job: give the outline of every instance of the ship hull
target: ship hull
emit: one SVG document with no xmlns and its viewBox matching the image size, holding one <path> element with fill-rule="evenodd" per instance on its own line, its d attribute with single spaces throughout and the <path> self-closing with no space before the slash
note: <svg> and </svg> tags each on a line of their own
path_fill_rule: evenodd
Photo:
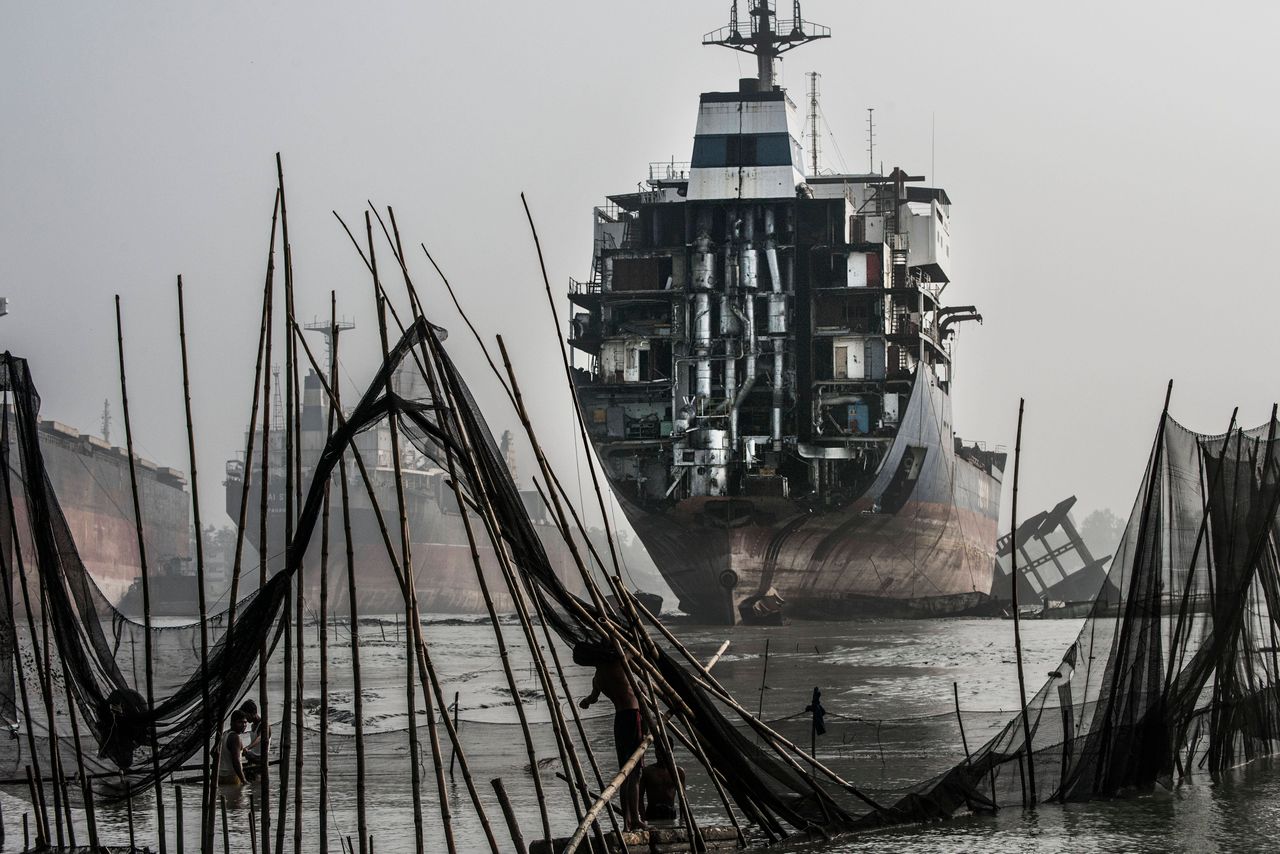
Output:
<svg viewBox="0 0 1280 854">
<path fill-rule="evenodd" d="M 133 516 L 133 497 L 127 452 L 51 420 L 39 423 L 40 447 L 45 469 L 79 555 L 104 597 L 117 604 L 141 575 L 137 528 Z M 156 574 L 187 565 L 190 555 L 189 496 L 181 473 L 138 458 L 135 466 L 142 520 L 142 530 L 149 571 Z M 28 531 L 27 515 L 20 487 L 14 490 L 19 530 Z M 16 446 L 11 449 L 11 464 L 20 467 Z M 29 556 L 35 550 L 31 542 L 21 543 Z"/>
<path fill-rule="evenodd" d="M 641 506 L 617 492 L 628 518 L 687 613 L 702 622 L 730 624 L 753 617 L 752 602 L 776 593 L 785 616 L 808 619 L 839 619 L 867 616 L 924 617 L 957 615 L 981 606 L 989 597 L 995 560 L 1000 488 L 999 472 L 984 469 L 957 455 L 951 429 L 949 396 L 931 382 L 916 383 L 902 424 L 874 482 L 861 496 L 842 507 L 823 507 L 811 501 L 774 497 L 693 497 L 659 509 Z M 889 512 L 884 507 L 903 458 L 908 452 L 921 456 L 920 472 L 904 501 Z"/>
<path fill-rule="evenodd" d="M 462 517 L 441 478 L 431 476 L 409 484 L 405 494 L 415 588 L 420 612 L 434 614 L 481 614 L 487 612 L 486 593 L 499 613 L 515 610 L 498 558 L 478 517 L 470 518 L 484 583 L 480 583 Z M 404 614 L 405 598 L 385 544 L 377 513 L 371 508 L 362 483 L 351 485 L 350 536 L 357 612 L 362 615 Z M 319 529 L 312 536 L 300 575 L 307 607 L 319 606 L 322 561 L 326 566 L 328 610 L 341 613 L 350 611 L 346 537 L 340 504 L 336 501 L 329 516 L 327 561 L 322 559 L 324 545 Z M 567 589 L 577 593 L 583 588 L 567 544 L 552 525 L 534 524 L 549 560 Z M 392 472 L 373 472 L 383 522 L 399 559 L 400 542 L 397 506 Z M 268 574 L 283 570 L 285 508 L 276 500 L 268 506 Z M 256 548 L 261 536 L 258 488 L 251 483 L 246 528 L 246 540 Z M 243 481 L 231 476 L 227 482 L 227 515 L 237 520 Z M 244 582 L 249 590 L 256 585 L 260 570 L 257 560 L 246 562 Z M 274 496 L 284 495 L 284 481 L 273 478 L 270 492 Z M 335 484 L 332 495 L 340 494 Z"/>
</svg>

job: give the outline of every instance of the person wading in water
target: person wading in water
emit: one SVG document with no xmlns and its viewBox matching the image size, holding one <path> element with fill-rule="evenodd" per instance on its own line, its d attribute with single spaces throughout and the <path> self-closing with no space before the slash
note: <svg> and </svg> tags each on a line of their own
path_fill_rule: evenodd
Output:
<svg viewBox="0 0 1280 854">
<path fill-rule="evenodd" d="M 620 769 L 643 742 L 645 734 L 639 702 L 632 690 L 622 663 L 613 651 L 596 645 L 583 643 L 574 647 L 573 659 L 576 664 L 595 668 L 591 693 L 580 701 L 579 706 L 585 710 L 598 701 L 602 694 L 614 704 L 614 735 L 616 751 Z M 643 827 L 640 806 L 640 777 L 643 766 L 643 756 L 622 784 L 621 791 L 625 830 L 634 830 Z"/>
</svg>

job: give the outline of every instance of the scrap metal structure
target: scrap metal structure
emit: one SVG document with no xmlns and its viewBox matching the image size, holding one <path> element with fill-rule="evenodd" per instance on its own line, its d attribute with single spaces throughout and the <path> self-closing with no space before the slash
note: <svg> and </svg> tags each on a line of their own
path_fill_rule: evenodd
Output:
<svg viewBox="0 0 1280 854">
<path fill-rule="evenodd" d="M 777 21 L 773 3 L 752 0 L 748 32 L 739 26 L 735 7 L 730 24 L 702 41 L 755 54 L 759 71 L 732 91 L 701 94 L 691 162 L 651 164 L 646 189 L 611 196 L 595 213 L 594 256 L 590 279 L 571 283 L 571 345 L 588 359 L 577 375 L 578 399 L 611 484 L 629 519 L 688 613 L 707 622 L 875 614 L 922 615 L 958 613 L 983 603 L 990 589 L 1004 453 L 956 437 L 951 415 L 952 339 L 960 322 L 982 319 L 973 306 L 946 307 L 941 298 L 951 279 L 950 197 L 908 172 L 806 175 L 805 125 L 787 91 L 775 84 L 775 60 L 784 52 L 831 33 L 803 19 L 797 1 L 791 21 Z M 816 122 L 816 88 L 809 97 Z"/>
</svg>

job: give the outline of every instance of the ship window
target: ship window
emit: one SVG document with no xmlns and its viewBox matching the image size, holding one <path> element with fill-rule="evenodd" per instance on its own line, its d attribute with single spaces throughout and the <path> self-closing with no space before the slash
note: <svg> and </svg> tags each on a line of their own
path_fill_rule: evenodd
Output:
<svg viewBox="0 0 1280 854">
<path fill-rule="evenodd" d="M 692 167 L 699 168 L 766 166 L 792 165 L 792 141 L 787 133 L 776 134 L 700 135 L 695 138 Z"/>
</svg>

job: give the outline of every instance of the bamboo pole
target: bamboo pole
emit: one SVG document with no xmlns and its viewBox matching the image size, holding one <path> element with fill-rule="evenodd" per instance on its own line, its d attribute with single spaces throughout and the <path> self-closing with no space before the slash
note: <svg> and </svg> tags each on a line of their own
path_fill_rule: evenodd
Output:
<svg viewBox="0 0 1280 854">
<path fill-rule="evenodd" d="M 319 746 L 320 758 L 319 803 L 319 847 L 322 854 L 328 854 L 328 743 L 329 721 L 328 620 L 329 599 L 328 594 L 328 569 L 330 538 L 330 499 L 332 476 L 326 478 L 323 497 L 320 566 L 320 619 L 318 640 L 320 669 L 320 716 L 321 722 Z M 336 291 L 331 291 L 331 313 L 329 333 L 330 343 L 330 384 L 337 386 L 337 362 L 336 347 L 338 331 L 336 316 Z M 333 414 L 330 406 L 326 424 L 326 437 L 331 436 L 333 431 Z"/>
<path fill-rule="evenodd" d="M 388 560 L 402 591 L 402 595 L 407 595 L 405 579 L 385 521 L 378 505 L 369 474 L 357 447 L 352 443 L 350 448 L 373 512 L 384 546 Z M 487 838 L 496 851 L 496 844 L 485 812 L 467 765 L 465 752 L 455 732 L 450 731 L 450 736 L 458 750 L 459 761 L 470 795 Z M 442 709 L 446 705 L 431 663 L 427 645 L 419 638 L 418 647 L 420 679 L 423 683 L 423 691 L 432 690 L 437 698 L 437 703 Z M 318 365 L 305 340 L 300 336 L 299 340 L 312 367 L 318 371 Z M 322 388 L 332 403 L 338 401 L 338 392 L 321 379 Z M 334 409 L 334 415 L 344 428 L 347 422 L 341 412 L 341 408 L 338 404 Z M 343 467 L 343 485 L 346 490 L 345 465 L 340 458 L 340 463 Z M 445 719 L 446 729 L 451 729 L 449 721 Z M 351 596 L 354 603 L 354 587 L 351 587 Z"/>
<path fill-rule="evenodd" d="M 125 429 L 130 478 L 142 587 L 144 619 L 144 650 L 148 714 L 155 714 L 154 676 L 149 571 L 147 561 L 133 443 L 127 391 L 120 299 L 118 293 L 115 297 L 115 307 L 121 394 L 122 398 L 122 413 Z M 155 793 L 158 841 L 160 854 L 167 854 L 166 825 L 163 791 L 160 785 L 159 750 L 156 728 L 154 721 L 148 725 L 151 754 L 152 773 L 155 778 Z"/>
<path fill-rule="evenodd" d="M 458 696 L 455 692 L 454 720 L 451 726 L 446 713 L 443 721 L 451 740 L 452 750 L 450 771 L 452 775 L 454 757 L 460 760 L 467 789 L 488 842 L 496 854 L 498 847 L 484 808 L 469 768 L 457 731 Z M 368 208 L 373 211 L 400 267 L 410 302 L 410 308 L 415 323 L 425 322 L 419 301 L 405 262 L 401 241 L 393 209 L 387 208 L 394 233 L 394 240 L 371 203 Z M 431 659 L 428 645 L 420 636 L 418 648 L 420 659 L 420 671 L 425 671 L 428 677 L 438 705 L 442 710 L 446 709 L 444 697 Z M 428 382 L 430 392 L 438 415 L 442 413 L 438 402 L 440 398 L 431 364 L 431 359 L 425 342 L 419 341 L 421 360 L 415 355 L 414 360 L 421 374 Z M 451 452 L 446 448 L 446 459 L 451 459 Z M 438 781 L 441 785 L 444 779 L 438 775 Z M 370 243 L 370 259 L 374 255 Z M 478 574 L 481 568 L 477 565 Z"/>
<path fill-rule="evenodd" d="M 271 235 L 260 316 L 260 325 L 250 415 L 248 424 L 239 508 L 235 530 L 236 537 L 231 576 L 224 642 L 229 645 L 234 634 L 238 594 L 243 562 L 243 550 L 252 478 L 253 453 L 257 431 L 257 419 L 266 340 L 270 334 L 271 305 L 273 286 L 276 225 L 279 207 L 279 193 L 277 189 L 273 206 Z M 217 814 L 217 790 L 216 781 L 219 775 L 221 750 L 214 750 L 210 772 L 210 781 L 202 808 L 201 847 L 203 852 L 211 852 L 214 848 Z M 214 743 L 220 743 L 223 731 L 223 723 L 220 719 Z"/>
<path fill-rule="evenodd" d="M 270 466 L 271 422 L 271 373 L 272 332 L 271 319 L 274 286 L 272 282 L 268 287 L 267 310 L 265 333 L 264 368 L 262 372 L 262 433 L 259 536 L 259 591 L 264 590 L 268 579 L 269 529 L 268 525 L 271 470 Z M 269 713 L 268 676 L 268 643 L 265 636 L 259 648 L 259 750 L 263 761 L 259 776 L 259 793 L 261 816 L 261 837 L 263 854 L 271 854 L 270 765 L 268 755 L 272 731 Z M 283 202 L 277 189 L 277 203 Z"/>
<path fill-rule="evenodd" d="M 1012 492 L 1011 535 L 1011 590 L 1015 651 L 1020 700 L 1020 708 L 1027 761 L 1027 779 L 1029 792 L 1029 805 L 1035 807 L 1037 800 L 1033 748 L 1029 721 L 1020 631 L 1018 592 L 1019 580 L 1017 562 L 1018 545 L 1017 540 L 1018 518 L 1017 508 L 1020 462 L 1020 452 L 1024 406 L 1024 400 L 1020 398 L 1015 448 L 1014 474 Z M 1024 807 L 1028 803 L 1024 798 Z"/>
<path fill-rule="evenodd" d="M 71 685 L 71 681 L 66 672 L 65 661 L 60 658 L 59 663 L 63 671 L 63 681 L 66 694 L 68 709 L 67 713 L 71 724 L 77 769 L 77 779 L 81 788 L 81 795 L 83 800 L 87 831 L 91 850 L 96 851 L 99 845 L 93 789 L 84 764 L 84 752 L 81 739 L 77 705 L 75 701 Z M 0 831 L 0 848 L 3 844 L 2 830 Z"/>
<path fill-rule="evenodd" d="M 183 806 L 182 787 L 178 784 L 174 789 L 175 799 L 175 819 L 176 831 L 175 848 L 176 854 L 184 854 L 184 823 Z M 92 848 L 96 850 L 96 844 Z"/>
<path fill-rule="evenodd" d="M 200 626 L 202 722 L 207 740 L 213 731 L 211 701 L 209 687 L 209 644 L 202 519 L 200 509 L 198 469 L 195 443 L 190 386 L 190 375 L 186 335 L 183 281 L 180 274 L 177 281 L 179 331 L 184 409 L 186 422 L 194 525 L 198 613 Z M 203 829 L 210 788 L 217 785 L 212 774 L 210 751 L 206 740 L 205 749 L 201 750 L 202 773 L 201 824 Z"/>
<path fill-rule="evenodd" d="M 291 245 L 287 236 L 287 218 L 284 205 L 285 192 L 281 154 L 276 153 L 277 173 L 282 200 L 282 234 L 284 238 L 285 271 L 289 321 L 288 378 L 291 401 L 286 410 L 292 437 L 293 500 L 295 513 L 301 513 L 303 488 L 301 411 L 302 406 L 295 312 Z M 303 813 L 304 809 L 302 784 L 305 765 L 305 744 L 304 697 L 306 684 L 305 675 L 305 644 L 306 564 L 304 555 L 296 567 L 293 588 L 295 592 L 295 625 L 293 631 L 296 644 L 296 686 L 294 759 L 294 854 L 302 854 Z M 286 517 L 291 526 L 297 523 L 292 513 Z"/>
<path fill-rule="evenodd" d="M 450 475 L 448 481 L 453 491 L 462 519 L 478 582 L 499 650 L 500 661 L 513 699 L 524 738 L 534 784 L 544 836 L 547 840 L 551 839 L 550 823 L 535 750 L 522 701 L 511 665 L 505 639 L 487 583 L 477 548 L 477 542 L 458 480 L 456 465 L 452 451 L 446 446 L 446 464 Z M 448 397 L 443 401 L 437 396 L 437 411 L 443 403 L 453 403 Z M 497 551 L 499 540 L 495 537 L 491 537 Z M 433 387 L 433 394 L 440 394 Z M 448 395 L 448 389 L 443 392 Z"/>
<path fill-rule="evenodd" d="M 501 778 L 493 778 L 491 782 L 508 828 L 514 851 L 518 854 L 526 854 L 527 850 L 520 828 Z M 548 845 L 550 840 L 548 836 Z"/>
<path fill-rule="evenodd" d="M 528 595 L 534 603 L 538 620 L 542 627 L 547 647 L 552 657 L 555 671 L 558 676 L 565 699 L 574 721 L 580 742 L 585 751 L 598 787 L 603 788 L 604 782 L 593 748 L 587 734 L 575 699 L 569 687 L 565 672 L 556 649 L 545 614 L 540 596 L 531 588 Z M 612 811 L 608 813 L 612 831 L 622 840 L 620 828 L 616 817 Z M 586 789 L 582 792 L 585 800 L 591 801 L 592 797 Z M 526 587 L 531 583 L 525 578 Z M 627 847 L 623 841 L 624 852 Z"/>
<path fill-rule="evenodd" d="M 590 824 L 618 790 L 631 772 L 640 761 L 654 739 L 655 733 L 650 731 L 623 765 L 615 776 L 604 789 L 588 811 L 588 815 L 579 826 L 564 848 L 564 854 L 574 854 L 585 837 Z M 702 668 L 708 671 L 713 668 L 728 647 L 730 642 L 725 641 L 716 653 Z M 672 713 L 668 712 L 666 716 L 670 717 Z"/>
<path fill-rule="evenodd" d="M 41 813 L 45 808 L 43 793 L 42 789 L 38 790 L 37 781 L 33 776 L 32 766 L 28 763 L 26 770 L 29 792 L 31 796 L 34 810 L 36 814 L 36 833 L 37 847 L 42 848 L 46 846 L 49 838 L 47 834 L 47 818 L 42 818 Z M 24 836 L 26 835 L 25 814 L 24 815 Z M 33 752 L 32 757 L 34 762 L 35 755 Z"/>
<path fill-rule="evenodd" d="M 559 707 L 555 687 L 551 681 L 532 626 L 527 606 L 521 596 L 521 586 L 501 539 L 494 536 L 494 515 L 490 506 L 483 515 L 498 559 L 503 578 L 513 602 L 551 713 L 553 729 L 561 762 L 566 771 L 572 770 L 582 791 L 586 791 L 586 782 L 567 727 Z M 378 220 L 399 264 L 410 302 L 411 313 L 415 322 L 425 319 L 406 264 L 394 211 L 388 207 L 388 214 L 394 233 L 394 240 L 379 215 Z M 426 341 L 419 341 L 422 359 L 419 365 L 435 399 L 439 400 L 439 392 Z M 575 811 L 580 817 L 578 795 L 570 783 L 570 795 Z M 483 567 L 477 562 L 476 567 L 477 575 L 483 585 Z M 446 448 L 446 455 L 451 461 L 451 452 Z M 437 404 L 437 415 L 444 414 Z M 455 718 L 457 713 L 457 700 L 455 696 Z M 540 780 L 535 767 L 535 778 Z"/>
<path fill-rule="evenodd" d="M 284 393 L 285 399 L 284 426 L 285 514 L 284 518 L 286 547 L 292 540 L 295 519 L 297 482 L 295 460 L 298 437 L 295 430 L 295 361 L 294 300 L 290 242 L 288 232 L 287 206 L 281 156 L 278 151 L 275 156 L 281 203 L 281 234 L 284 259 L 285 319 L 284 338 L 285 352 Z M 294 637 L 301 629 L 300 609 L 298 619 L 290 612 L 287 601 L 285 607 L 282 714 L 280 779 L 277 808 L 275 850 L 283 854 L 291 774 L 290 759 L 294 749 L 292 722 L 294 681 L 293 676 Z M 295 605 L 300 601 L 305 561 L 300 559 L 290 583 L 290 594 Z"/>
<path fill-rule="evenodd" d="M 403 595 L 408 596 L 405 580 L 395 548 L 392 544 L 387 526 L 379 508 L 372 480 L 353 439 L 349 446 L 381 535 L 388 558 Z M 318 373 L 318 364 L 304 338 L 298 337 L 311 365 Z M 341 426 L 345 427 L 347 419 L 341 414 L 340 407 L 335 407 L 334 413 Z M 332 402 L 337 399 L 325 380 L 321 379 L 322 386 Z M 423 681 L 423 692 L 428 690 L 426 677 L 421 677 Z M 425 644 L 420 644 L 421 649 L 425 649 Z"/>
<path fill-rule="evenodd" d="M 257 845 L 256 818 L 256 808 L 254 795 L 250 792 L 249 801 L 249 830 L 251 849 L 251 854 L 257 854 L 258 844 Z"/>
<path fill-rule="evenodd" d="M 574 772 L 580 789 L 586 789 L 585 779 L 577 760 L 568 730 L 558 706 L 555 688 L 547 673 L 547 668 L 531 625 L 527 608 L 521 594 L 520 587 L 497 527 L 495 515 L 484 494 L 484 489 L 479 489 L 475 500 L 498 559 L 501 572 L 509 592 L 538 676 L 548 703 L 559 755 L 566 772 Z M 451 451 L 446 448 L 446 458 L 466 525 L 466 513 L 461 494 L 457 492 L 457 477 Z M 477 557 L 473 557 L 479 582 L 484 588 L 483 569 Z M 577 792 L 570 784 L 570 796 L 576 812 L 579 810 Z M 469 446 L 465 430 L 459 430 L 458 434 L 466 451 Z M 433 372 L 427 378 L 434 395 L 438 395 Z M 415 315 L 420 316 L 411 289 L 410 293 Z M 446 389 L 446 398 L 454 404 L 449 411 L 456 412 L 456 405 Z M 429 367 L 431 362 L 424 351 L 424 360 Z M 497 619 L 495 613 L 491 618 L 497 627 Z M 513 697 L 519 693 L 513 689 Z"/>
<path fill-rule="evenodd" d="M 418 737 L 416 729 L 415 672 L 416 660 L 414 640 L 420 628 L 417 624 L 415 584 L 399 450 L 399 438 L 396 417 L 393 411 L 388 418 L 398 511 L 400 522 L 402 570 L 405 580 L 406 628 L 407 643 L 406 654 L 406 692 L 415 834 L 415 849 L 419 854 L 423 854 L 424 848 Z M 385 361 L 389 352 L 387 336 L 385 300 L 382 294 L 373 247 L 371 221 L 366 211 L 365 220 L 382 350 Z M 441 815 L 449 850 L 454 851 L 453 838 L 446 793 L 441 785 L 439 793 Z M 435 739 L 434 716 L 427 710 L 434 751 L 439 749 Z M 394 390 L 388 373 L 385 390 L 388 400 L 392 398 Z"/>
<path fill-rule="evenodd" d="M 434 695 L 435 705 L 442 709 L 446 708 L 443 692 L 430 655 L 429 647 L 421 634 L 421 621 L 418 615 L 415 588 L 412 609 L 415 618 L 411 621 L 417 630 L 415 644 L 418 660 L 418 672 L 429 713 L 432 707 L 428 689 Z M 487 841 L 495 854 L 499 849 L 477 789 L 455 726 L 445 716 L 443 721 L 455 755 L 460 763 L 468 793 Z M 381 533 L 389 562 L 404 594 L 408 597 L 409 587 L 404 574 L 400 567 L 385 524 L 375 498 L 369 478 L 357 449 L 353 445 L 353 451 Z M 337 383 L 335 374 L 331 388 L 326 386 L 331 401 L 337 401 Z M 315 366 L 315 360 L 304 340 L 301 340 L 308 359 Z M 391 304 L 385 300 L 385 295 L 375 275 L 375 282 L 387 308 L 391 308 Z M 437 783 L 443 793 L 443 773 L 437 772 Z M 334 413 L 345 424 L 340 407 L 334 407 Z M 433 752 L 433 761 L 438 757 Z M 434 727 L 434 713 L 431 718 Z M 376 268 L 370 265 L 371 272 Z"/>
<path fill-rule="evenodd" d="M 220 795 L 219 799 L 221 810 L 221 822 L 222 834 L 224 845 L 224 854 L 230 854 L 229 831 L 225 796 Z"/>
<path fill-rule="evenodd" d="M 43 655 L 43 667 L 40 671 L 42 689 L 46 710 L 46 719 L 49 732 L 50 759 L 52 779 L 55 821 L 55 828 L 59 846 L 63 844 L 64 832 L 63 823 L 66 822 L 66 833 L 71 834 L 71 816 L 64 796 L 63 783 L 65 779 L 62 763 L 60 740 L 57 733 L 51 677 L 52 669 L 47 602 L 44 597 L 45 587 L 41 578 L 40 592 L 41 598 L 40 622 L 43 639 L 43 653 L 40 644 L 36 643 L 32 626 L 32 636 L 35 660 L 39 661 Z"/>
<path fill-rule="evenodd" d="M 355 731 L 357 832 L 360 854 L 367 854 L 368 831 L 365 792 L 366 778 L 365 751 L 358 600 L 356 587 L 346 457 L 345 452 L 339 459 L 340 490 L 345 549 L 347 588 L 350 619 L 349 634 L 352 663 L 354 727 Z M 330 396 L 330 412 L 342 417 L 339 384 L 335 379 Z M 336 325 L 333 332 L 333 359 L 336 366 L 338 356 L 338 330 Z"/>
<path fill-rule="evenodd" d="M 618 554 L 610 524 L 609 517 L 581 411 L 563 338 L 538 233 L 526 198 L 522 192 L 521 199 L 534 242 L 554 327 L 554 333 L 561 352 L 564 374 L 574 406 L 575 420 L 588 462 L 588 466 L 611 556 L 613 575 L 605 573 L 606 579 L 612 588 L 620 606 L 628 616 L 637 643 L 648 639 L 640 629 L 638 616 L 630 601 L 620 576 Z M 664 746 L 668 772 L 684 792 L 671 757 L 670 745 L 665 736 L 661 719 L 650 720 L 642 702 L 641 710 L 650 729 L 656 721 L 660 743 Z M 688 809 L 687 800 L 682 797 L 682 819 L 688 832 L 691 846 L 695 831 L 693 813 Z M 502 347 L 508 372 L 515 387 L 514 375 Z M 630 681 L 629 669 L 624 667 Z"/>
<path fill-rule="evenodd" d="M 966 762 L 971 762 L 972 759 L 967 742 L 961 711 L 958 693 L 958 683 L 953 680 L 953 694 L 956 716 L 962 741 L 962 745 L 966 756 Z"/>
<path fill-rule="evenodd" d="M 11 637 L 14 660 L 18 670 L 17 677 L 30 758 L 28 777 L 31 781 L 31 792 L 38 841 L 45 842 L 50 841 L 49 826 L 44 806 L 44 794 L 40 771 L 39 756 L 33 725 L 33 717 L 24 669 L 20 665 L 22 660 L 18 632 L 15 624 Z M 14 559 L 19 571 L 19 582 L 23 595 L 24 605 L 28 601 L 26 573 L 21 557 L 21 542 L 17 524 L 10 475 L 12 470 L 9 456 L 10 448 L 8 425 L 8 407 L 3 407 L 3 425 L 0 429 L 0 461 L 4 466 L 3 483 L 7 511 L 5 519 L 14 551 Z M 5 597 L 8 602 L 9 612 L 13 614 L 13 604 L 11 600 L 11 585 L 6 585 Z M 33 623 L 28 605 L 27 609 L 28 631 L 33 633 Z M 3 559 L 8 560 L 7 550 Z M 6 577 L 12 578 L 7 571 Z"/>
<path fill-rule="evenodd" d="M 621 662 L 624 673 L 636 698 L 645 698 L 655 712 L 651 715 L 645 701 L 640 702 L 639 707 L 646 730 L 656 736 L 663 750 L 662 757 L 668 772 L 681 791 L 682 820 L 691 840 L 695 835 L 695 822 L 676 769 L 670 743 L 665 734 L 654 686 L 653 674 L 656 670 L 645 654 L 639 653 L 636 661 L 645 668 L 646 681 L 642 682 L 632 672 L 631 663 L 624 653 L 619 633 L 610 630 L 606 634 Z M 550 467 L 542 451 L 523 402 L 523 397 L 502 337 L 498 335 L 497 340 L 519 418 L 535 450 L 535 457 L 545 476 L 551 478 Z M 566 541 L 574 557 L 584 584 L 592 596 L 601 615 L 608 614 L 606 603 L 581 558 L 571 536 Z M 632 609 L 630 627 L 637 647 L 641 647 L 648 641 L 651 653 L 657 650 L 640 628 L 639 620 Z M 688 710 L 679 696 L 659 675 L 655 681 L 663 687 L 668 701 L 684 711 Z M 552 493 L 555 511 L 563 527 L 568 528 L 567 519 L 557 497 Z M 629 592 L 619 583 L 614 590 L 620 606 L 628 603 Z"/>
<path fill-rule="evenodd" d="M 477 790 L 466 760 L 466 756 L 457 733 L 458 725 L 456 716 L 457 712 L 457 695 L 454 695 L 454 720 L 451 726 L 446 713 L 443 717 L 444 728 L 448 733 L 452 748 L 452 754 L 449 760 L 449 773 L 453 774 L 453 758 L 461 759 L 462 767 L 462 775 L 467 787 L 467 793 L 475 810 L 486 839 L 495 854 L 498 850 L 498 843 L 493 834 L 493 830 L 485 813 L 484 805 Z M 429 686 L 435 698 L 435 705 L 444 711 L 447 707 L 444 702 L 444 694 L 431 659 L 430 646 L 422 635 L 421 622 L 420 618 L 416 621 L 417 631 L 416 649 L 419 660 L 419 679 L 424 681 L 424 695 Z M 392 238 L 374 206 L 370 203 L 369 208 L 374 216 L 378 216 L 378 222 L 402 271 L 404 282 L 410 298 L 410 306 L 415 322 L 421 318 L 421 310 L 413 284 L 404 261 L 404 256 L 399 237 L 399 230 L 396 226 L 396 215 L 393 210 L 388 209 L 392 227 L 396 232 L 396 237 Z M 422 360 L 411 350 L 410 352 L 422 376 L 428 379 L 435 398 L 435 386 L 431 379 L 428 356 L 420 341 Z M 384 304 L 391 312 L 403 335 L 404 327 L 389 300 L 385 300 L 385 290 L 375 276 L 375 282 L 384 298 Z M 397 563 L 394 550 L 390 545 L 390 540 L 384 529 L 384 538 L 387 543 L 388 557 L 394 569 Z M 369 244 L 369 256 L 365 261 L 371 272 L 375 269 L 371 262 L 374 258 L 371 238 Z M 436 775 L 436 785 L 443 786 L 443 775 L 439 771 Z M 416 600 L 417 592 L 416 585 L 413 594 L 415 605 L 412 610 L 417 612 Z M 429 714 L 431 707 L 431 698 L 426 698 Z M 366 213 L 366 237 L 369 232 L 369 224 Z M 396 572 L 398 579 L 403 574 L 397 568 Z M 407 589 L 402 580 L 403 589 Z M 358 244 L 355 250 L 360 251 Z M 433 763 L 436 756 L 433 752 Z M 339 215 L 338 221 L 343 222 Z M 364 251 L 360 254 L 364 258 Z M 379 518 L 379 525 L 383 524 Z M 346 228 L 345 222 L 342 228 Z"/>
</svg>

